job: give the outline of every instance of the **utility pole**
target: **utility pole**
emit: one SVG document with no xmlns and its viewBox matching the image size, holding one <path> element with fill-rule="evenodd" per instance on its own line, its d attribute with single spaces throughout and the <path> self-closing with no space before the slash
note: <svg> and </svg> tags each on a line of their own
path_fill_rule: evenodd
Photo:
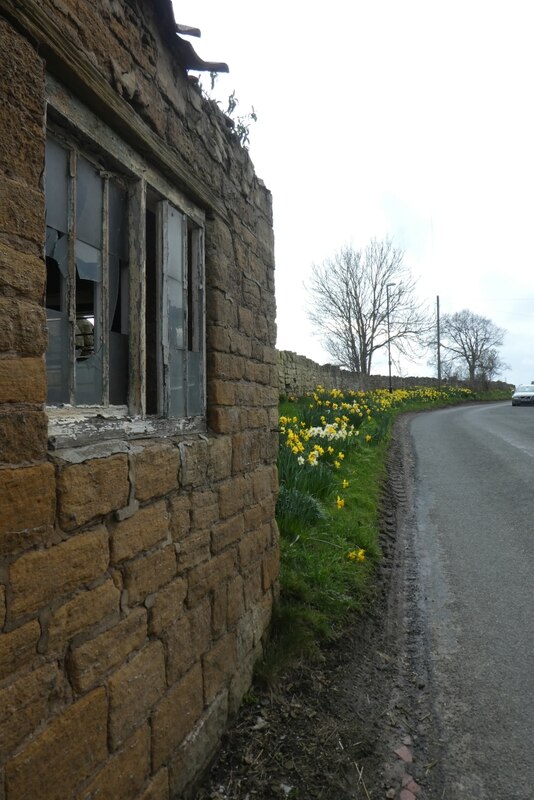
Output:
<svg viewBox="0 0 534 800">
<path fill-rule="evenodd" d="M 438 294 L 436 299 L 437 303 L 436 315 L 437 337 L 437 366 L 438 388 L 439 390 L 441 387 L 441 368 L 440 345 L 440 303 L 439 296 Z"/>
<path fill-rule="evenodd" d="M 394 283 L 387 283 L 386 286 L 387 314 L 387 328 L 388 350 L 388 358 L 389 380 L 389 392 L 392 393 L 392 373 L 391 350 L 390 325 L 390 312 L 389 291 L 390 287 L 397 285 Z"/>
</svg>

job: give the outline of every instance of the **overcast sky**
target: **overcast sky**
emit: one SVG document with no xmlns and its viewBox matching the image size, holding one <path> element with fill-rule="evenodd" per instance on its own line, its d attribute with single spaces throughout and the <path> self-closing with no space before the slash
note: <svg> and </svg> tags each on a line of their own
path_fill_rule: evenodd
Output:
<svg viewBox="0 0 534 800">
<path fill-rule="evenodd" d="M 313 263 L 320 263 L 348 243 L 360 249 L 372 238 L 392 237 L 418 281 L 419 296 L 434 308 L 439 294 L 442 314 L 468 308 L 508 330 L 500 356 L 511 366 L 503 376 L 513 383 L 534 379 L 533 319 L 534 119 L 532 95 L 534 56 L 531 0 L 364 0 L 332 0 L 328 4 L 289 0 L 259 4 L 243 0 L 174 2 L 177 22 L 201 28 L 202 38 L 190 41 L 204 60 L 228 62 L 231 73 L 218 77 L 215 95 L 224 100 L 235 90 L 239 113 L 246 114 L 254 106 L 259 120 L 250 129 L 250 152 L 257 174 L 273 193 L 279 348 L 292 350 L 325 364 L 329 359 L 306 316 L 307 297 L 303 287 Z M 432 374 L 424 360 L 417 365 L 403 364 L 403 374 Z M 386 360 L 377 359 L 374 371 L 387 372 Z"/>
</svg>

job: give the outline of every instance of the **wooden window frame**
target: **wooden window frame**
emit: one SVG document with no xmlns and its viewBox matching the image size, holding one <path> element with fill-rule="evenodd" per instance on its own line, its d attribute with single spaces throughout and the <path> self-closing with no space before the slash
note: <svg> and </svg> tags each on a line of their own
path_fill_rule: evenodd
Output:
<svg viewBox="0 0 534 800">
<path fill-rule="evenodd" d="M 206 430 L 204 243 L 205 213 L 179 188 L 170 182 L 145 159 L 55 79 L 47 74 L 47 123 L 52 135 L 63 132 L 67 142 L 80 143 L 80 152 L 84 157 L 92 151 L 100 155 L 113 176 L 119 175 L 128 188 L 129 268 L 129 373 L 127 406 L 98 405 L 94 406 L 47 406 L 49 421 L 49 443 L 51 448 L 90 443 L 115 437 L 130 438 Z M 162 290 L 164 275 L 159 275 L 165 236 L 165 215 L 171 207 L 184 219 L 183 284 L 184 321 L 185 405 L 181 416 L 174 416 L 169 401 L 168 375 L 164 363 L 163 333 L 167 323 Z M 146 397 L 146 256 L 145 222 L 147 210 L 147 197 L 158 206 L 157 256 L 159 288 L 158 329 L 158 392 L 157 413 L 147 414 Z M 189 403 L 188 351 L 196 351 L 194 362 L 199 374 L 194 392 L 198 390 L 197 402 Z M 196 266 L 193 283 L 187 271 L 191 268 L 191 252 Z M 188 316 L 191 312 L 197 316 L 192 337 Z M 193 234 L 194 241 L 188 246 L 188 232 Z M 188 297 L 192 287 L 194 298 Z"/>
</svg>

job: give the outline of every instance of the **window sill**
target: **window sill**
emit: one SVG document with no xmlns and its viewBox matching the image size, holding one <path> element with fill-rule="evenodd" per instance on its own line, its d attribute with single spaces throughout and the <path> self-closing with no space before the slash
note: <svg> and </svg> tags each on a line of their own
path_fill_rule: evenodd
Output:
<svg viewBox="0 0 534 800">
<path fill-rule="evenodd" d="M 119 406 L 106 408 L 63 406 L 65 407 L 48 407 L 46 411 L 48 416 L 48 444 L 49 450 L 77 447 L 100 443 L 110 440 L 120 440 L 127 441 L 140 438 L 161 438 L 192 433 L 206 433 L 206 422 L 204 417 L 195 417 L 176 419 L 149 417 L 144 418 L 129 416 L 126 407 Z"/>
</svg>

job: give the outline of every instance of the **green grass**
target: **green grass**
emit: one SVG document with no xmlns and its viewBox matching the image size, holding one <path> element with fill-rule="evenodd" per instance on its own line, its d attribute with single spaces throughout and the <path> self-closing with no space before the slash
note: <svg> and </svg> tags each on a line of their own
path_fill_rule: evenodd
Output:
<svg viewBox="0 0 534 800">
<path fill-rule="evenodd" d="M 277 505 L 277 520 L 281 538 L 280 598 L 274 610 L 269 644 L 256 674 L 260 681 L 272 684 L 288 665 L 300 659 L 312 658 L 318 654 L 322 644 L 337 637 L 372 603 L 376 589 L 376 569 L 381 557 L 379 542 L 380 497 L 386 473 L 385 465 L 394 419 L 400 413 L 475 401 L 511 399 L 509 393 L 469 393 L 464 390 L 448 389 L 441 392 L 421 389 L 411 391 L 379 392 L 342 397 L 320 390 L 311 396 L 280 402 L 281 433 L 278 465 L 280 489 Z M 303 432 L 310 428 L 334 423 L 343 414 L 352 434 L 343 439 L 330 442 L 315 435 L 307 440 Z M 309 463 L 310 453 L 318 443 L 323 449 L 314 467 Z M 340 409 L 343 402 L 351 408 Z"/>
</svg>

